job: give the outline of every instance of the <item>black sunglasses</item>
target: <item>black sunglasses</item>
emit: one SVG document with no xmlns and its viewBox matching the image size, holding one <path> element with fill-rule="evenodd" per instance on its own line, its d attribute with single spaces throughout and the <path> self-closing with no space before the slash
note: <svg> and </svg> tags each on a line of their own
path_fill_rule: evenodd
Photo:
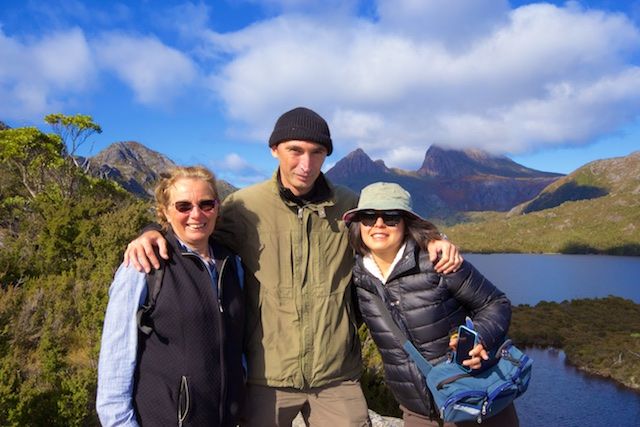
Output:
<svg viewBox="0 0 640 427">
<path fill-rule="evenodd" d="M 378 217 L 382 218 L 383 221 L 386 226 L 393 227 L 397 226 L 403 218 L 403 214 L 398 211 L 362 211 L 357 214 L 354 221 L 362 223 L 365 227 L 372 227 L 376 222 Z"/>
<path fill-rule="evenodd" d="M 218 204 L 218 199 L 206 199 L 208 200 L 203 200 L 197 203 L 197 205 L 201 211 L 206 212 L 210 212 L 215 209 Z M 191 202 L 185 201 L 178 201 L 173 204 L 176 210 L 181 213 L 186 213 L 191 212 L 194 206 Z"/>
</svg>

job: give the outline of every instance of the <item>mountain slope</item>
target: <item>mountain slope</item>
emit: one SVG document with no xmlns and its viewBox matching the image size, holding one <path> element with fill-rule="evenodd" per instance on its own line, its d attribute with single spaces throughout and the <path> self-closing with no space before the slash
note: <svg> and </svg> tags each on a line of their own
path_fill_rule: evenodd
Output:
<svg viewBox="0 0 640 427">
<path fill-rule="evenodd" d="M 555 207 L 569 201 L 587 200 L 605 196 L 611 194 L 615 194 L 627 192 L 639 192 L 640 188 L 634 180 L 628 177 L 640 176 L 640 150 L 624 157 L 602 160 L 591 162 L 568 175 L 558 180 L 546 188 L 534 199 L 514 209 L 514 213 L 529 213 Z"/>
<path fill-rule="evenodd" d="M 128 141 L 114 143 L 90 159 L 91 171 L 103 178 L 115 180 L 127 190 L 141 197 L 149 197 L 153 195 L 153 189 L 161 173 L 165 172 L 176 165 L 173 161 L 158 152 L 152 150 L 137 142 Z"/>
<path fill-rule="evenodd" d="M 162 154 L 134 141 L 113 143 L 93 157 L 89 159 L 92 173 L 101 177 L 114 180 L 126 189 L 140 197 L 149 198 L 153 197 L 153 191 L 161 174 L 176 166 L 172 160 Z M 237 189 L 224 180 L 218 180 L 218 190 L 222 199 Z"/>
<path fill-rule="evenodd" d="M 333 182 L 347 187 L 359 193 L 366 185 L 379 181 L 398 183 L 412 194 L 414 208 L 418 213 L 427 217 L 448 217 L 456 214 L 449 207 L 437 194 L 437 188 L 429 177 L 424 178 L 398 169 L 388 169 L 382 160 L 374 161 L 361 149 L 357 149 L 346 156 L 335 164 L 330 170 L 326 172 L 326 176 Z"/>
<path fill-rule="evenodd" d="M 466 251 L 478 252 L 587 253 L 602 253 L 622 255 L 640 255 L 640 151 L 624 157 L 594 161 L 578 169 L 571 174 L 546 188 L 540 196 L 515 208 L 510 213 L 477 213 L 468 215 L 469 222 L 454 226 L 446 230 L 447 234 Z M 575 200 L 571 188 L 590 190 L 576 193 L 590 196 Z M 595 191 L 599 192 L 594 198 Z"/>
</svg>

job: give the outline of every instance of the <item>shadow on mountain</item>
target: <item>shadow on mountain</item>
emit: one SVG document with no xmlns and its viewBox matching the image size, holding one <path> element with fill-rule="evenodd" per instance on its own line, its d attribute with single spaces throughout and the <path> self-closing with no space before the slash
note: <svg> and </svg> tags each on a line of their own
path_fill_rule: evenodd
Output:
<svg viewBox="0 0 640 427">
<path fill-rule="evenodd" d="M 630 256 L 640 256 L 640 244 L 626 244 L 612 247 L 601 250 L 595 248 L 587 244 L 579 242 L 568 242 L 560 251 L 561 254 L 596 254 L 607 255 Z"/>
<path fill-rule="evenodd" d="M 594 199 L 607 195 L 608 191 L 604 188 L 587 185 L 581 185 L 575 182 L 569 182 L 562 185 L 552 192 L 541 194 L 529 203 L 524 210 L 524 213 L 530 213 L 556 207 L 567 201 L 574 201 Z"/>
</svg>

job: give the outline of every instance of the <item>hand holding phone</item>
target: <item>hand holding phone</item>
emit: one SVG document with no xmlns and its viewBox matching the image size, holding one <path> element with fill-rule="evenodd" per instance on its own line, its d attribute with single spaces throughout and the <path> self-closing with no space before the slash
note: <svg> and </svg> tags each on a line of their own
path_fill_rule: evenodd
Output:
<svg viewBox="0 0 640 427">
<path fill-rule="evenodd" d="M 461 325 L 458 330 L 458 339 L 454 357 L 455 362 L 468 372 L 471 368 L 463 365 L 463 362 L 471 358 L 469 352 L 475 347 L 478 342 L 478 337 L 477 333 L 473 330 L 463 325 Z"/>
</svg>

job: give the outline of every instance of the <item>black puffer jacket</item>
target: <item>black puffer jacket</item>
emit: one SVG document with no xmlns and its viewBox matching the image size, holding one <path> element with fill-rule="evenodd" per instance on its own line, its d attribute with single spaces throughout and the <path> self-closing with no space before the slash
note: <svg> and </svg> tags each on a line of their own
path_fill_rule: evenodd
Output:
<svg viewBox="0 0 640 427">
<path fill-rule="evenodd" d="M 384 322 L 374 301 L 379 295 L 377 288 L 383 292 L 386 304 L 396 322 L 404 331 L 425 358 L 429 360 L 440 358 L 447 353 L 450 333 L 465 321 L 466 315 L 473 319 L 475 328 L 487 350 L 493 349 L 503 341 L 510 323 L 511 305 L 507 297 L 469 263 L 465 261 L 457 272 L 448 275 L 443 279 L 435 271 L 427 253 L 419 249 L 413 240 L 407 242 L 403 256 L 394 268 L 384 286 L 364 267 L 362 257 L 358 256 L 353 274 L 360 311 L 383 358 L 386 383 L 400 404 L 411 411 L 425 415 L 432 415 L 430 399 L 424 378 Z"/>
</svg>

